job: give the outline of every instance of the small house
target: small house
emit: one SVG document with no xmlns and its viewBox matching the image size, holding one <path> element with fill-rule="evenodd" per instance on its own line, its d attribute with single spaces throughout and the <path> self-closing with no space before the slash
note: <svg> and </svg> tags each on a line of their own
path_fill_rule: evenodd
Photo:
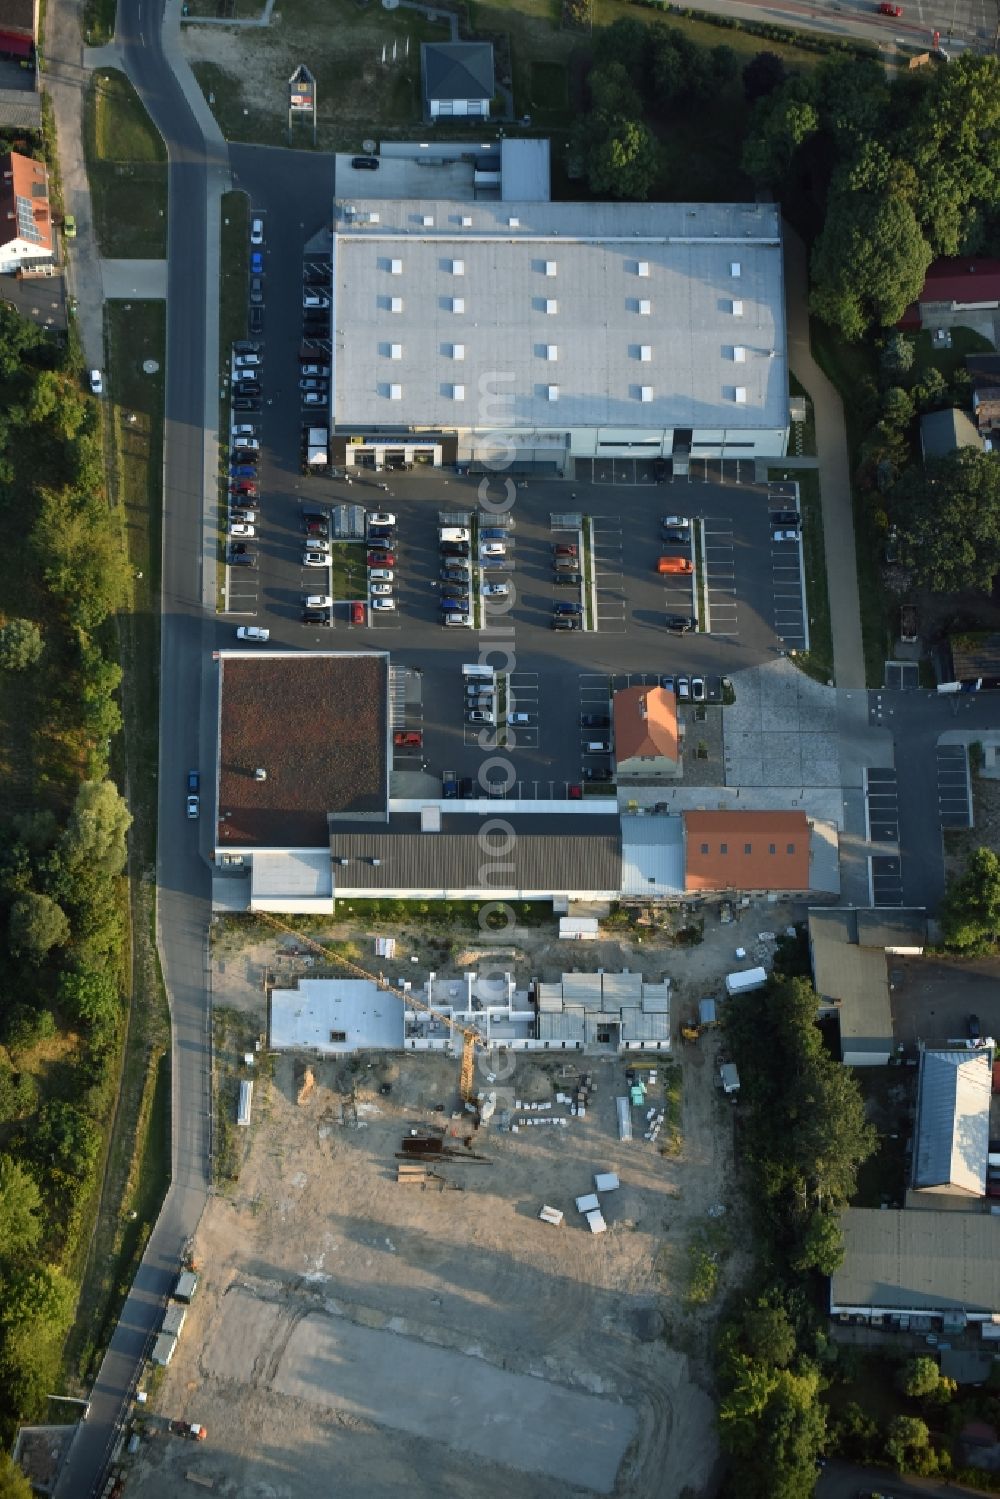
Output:
<svg viewBox="0 0 1000 1499">
<path fill-rule="evenodd" d="M 423 43 L 421 47 L 421 62 L 424 117 L 430 121 L 451 117 L 488 119 L 494 90 L 494 61 L 492 44 L 483 42 L 461 42 L 457 43 Z"/>
</svg>

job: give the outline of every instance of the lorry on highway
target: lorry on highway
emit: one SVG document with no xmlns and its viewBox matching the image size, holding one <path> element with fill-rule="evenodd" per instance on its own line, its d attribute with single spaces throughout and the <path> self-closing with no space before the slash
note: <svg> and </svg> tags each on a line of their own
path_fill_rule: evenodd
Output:
<svg viewBox="0 0 1000 1499">
<path fill-rule="evenodd" d="M 767 981 L 767 972 L 762 966 L 734 972 L 727 975 L 725 981 L 726 990 L 729 995 L 739 994 L 753 991 L 764 986 Z"/>
</svg>

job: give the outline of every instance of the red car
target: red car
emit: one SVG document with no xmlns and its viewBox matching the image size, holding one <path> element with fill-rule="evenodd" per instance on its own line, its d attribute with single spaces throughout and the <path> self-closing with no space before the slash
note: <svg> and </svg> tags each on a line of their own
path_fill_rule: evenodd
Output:
<svg viewBox="0 0 1000 1499">
<path fill-rule="evenodd" d="M 578 784 L 570 784 L 568 791 L 569 799 L 582 799 L 582 786 Z"/>
<path fill-rule="evenodd" d="M 394 746 L 399 747 L 411 747 L 416 748 L 422 746 L 422 732 L 418 731 L 398 731 L 394 733 Z"/>
<path fill-rule="evenodd" d="M 391 552 L 378 552 L 374 551 L 368 553 L 367 560 L 367 565 L 370 567 L 395 566 L 395 555 Z"/>
<path fill-rule="evenodd" d="M 574 544 L 556 544 L 553 549 L 556 557 L 576 557 L 578 554 L 578 547 Z"/>
<path fill-rule="evenodd" d="M 879 14 L 896 18 L 901 17 L 903 13 L 902 5 L 891 3 L 890 0 L 882 0 L 878 8 Z"/>
<path fill-rule="evenodd" d="M 257 497 L 258 493 L 258 489 L 255 484 L 248 482 L 241 482 L 240 484 L 230 485 L 230 496 Z"/>
<path fill-rule="evenodd" d="M 351 625 L 357 625 L 364 626 L 366 623 L 366 605 L 362 602 L 352 602 L 350 608 Z"/>
</svg>

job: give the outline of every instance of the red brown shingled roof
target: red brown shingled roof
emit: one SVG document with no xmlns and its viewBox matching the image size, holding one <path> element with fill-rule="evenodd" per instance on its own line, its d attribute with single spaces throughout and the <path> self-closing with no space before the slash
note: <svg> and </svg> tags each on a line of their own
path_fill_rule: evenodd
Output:
<svg viewBox="0 0 1000 1499">
<path fill-rule="evenodd" d="M 808 819 L 803 811 L 685 811 L 685 888 L 690 891 L 731 890 L 808 890 L 809 884 L 810 851 Z"/>
</svg>

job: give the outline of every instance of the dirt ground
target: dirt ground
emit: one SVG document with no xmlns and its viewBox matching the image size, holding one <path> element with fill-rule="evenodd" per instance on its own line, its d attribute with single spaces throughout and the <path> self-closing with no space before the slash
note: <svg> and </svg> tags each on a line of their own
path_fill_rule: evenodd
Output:
<svg viewBox="0 0 1000 1499">
<path fill-rule="evenodd" d="M 572 1059 L 598 1085 L 585 1119 L 554 1102 L 566 1059 L 516 1056 L 511 1085 L 518 1101 L 549 1101 L 567 1124 L 502 1131 L 494 1121 L 473 1135 L 472 1150 L 488 1159 L 442 1164 L 443 1184 L 399 1185 L 395 1156 L 408 1129 L 427 1122 L 458 1132 L 449 1147 L 464 1152 L 465 1118 L 452 1119 L 459 1063 L 438 1055 L 383 1056 L 313 1063 L 316 1084 L 303 1104 L 296 1102 L 305 1064 L 287 1054 L 274 1059 L 273 1077 L 259 1076 L 239 1180 L 211 1201 L 195 1241 L 202 1281 L 172 1364 L 155 1383 L 151 1424 L 176 1416 L 208 1426 L 204 1444 L 153 1434 L 141 1445 L 126 1492 L 161 1499 L 183 1492 L 185 1474 L 212 1481 L 216 1493 L 313 1499 L 322 1474 L 334 1474 L 340 1499 L 382 1499 L 403 1491 L 420 1499 L 472 1499 L 488 1489 L 528 1499 L 562 1499 L 591 1492 L 652 1499 L 711 1492 L 717 1452 L 707 1353 L 717 1307 L 743 1267 L 732 1186 L 732 1112 L 715 1087 L 716 1035 L 674 1052 L 683 1079 L 680 1152 L 642 1139 L 642 1111 L 634 1110 L 636 1139 L 619 1142 L 614 1101 L 625 1085 L 620 1058 Z M 619 941 L 570 947 L 535 929 L 517 935 L 516 978 L 555 977 L 565 967 L 629 967 L 675 983 L 674 1028 L 687 1003 L 718 989 L 739 942 L 787 923 L 790 914 L 768 907 L 724 928 L 710 915 L 703 944 L 684 950 L 626 932 Z M 262 970 L 274 962 L 274 945 L 240 953 L 227 935 L 216 943 L 215 1002 L 263 1011 Z M 721 1267 L 717 1295 L 707 1308 L 688 1300 L 692 1241 L 710 1243 Z M 617 1171 L 622 1187 L 601 1198 L 608 1232 L 593 1236 L 574 1205 L 600 1171 Z M 537 1219 L 543 1203 L 566 1213 L 558 1229 Z"/>
</svg>

